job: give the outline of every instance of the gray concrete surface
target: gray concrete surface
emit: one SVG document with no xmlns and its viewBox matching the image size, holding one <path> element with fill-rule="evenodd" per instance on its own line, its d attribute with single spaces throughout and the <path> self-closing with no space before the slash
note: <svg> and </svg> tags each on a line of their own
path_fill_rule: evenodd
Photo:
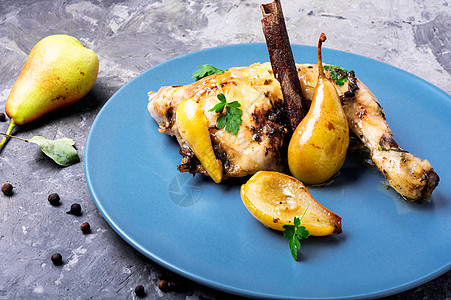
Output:
<svg viewBox="0 0 451 300">
<path fill-rule="evenodd" d="M 2 0 L 0 6 L 0 106 L 2 111 L 9 92 L 34 44 L 47 35 L 61 33 L 75 36 L 98 54 L 100 61 L 100 73 L 94 88 L 85 98 L 73 106 L 61 109 L 15 131 L 16 135 L 27 138 L 39 133 L 49 138 L 69 137 L 75 140 L 82 162 L 67 168 L 60 168 L 43 155 L 34 145 L 12 139 L 0 154 L 0 183 L 9 182 L 15 187 L 13 197 L 0 196 L 0 299 L 134 299 L 134 287 L 140 283 L 145 287 L 148 299 L 227 299 L 231 296 L 172 275 L 172 281 L 179 281 L 179 290 L 164 293 L 158 287 L 158 273 L 168 273 L 161 267 L 142 256 L 118 236 L 103 219 L 93 202 L 86 185 L 83 167 L 83 154 L 86 136 L 97 112 L 114 93 L 131 79 L 150 67 L 176 56 L 204 48 L 235 43 L 264 42 L 260 21 L 260 1 L 218 0 L 197 1 L 89 0 L 38 0 L 34 1 Z M 321 31 L 326 32 L 328 37 L 327 47 L 364 55 L 390 64 L 417 75 L 451 94 L 451 2 L 447 0 L 379 0 L 336 1 L 328 0 L 292 1 L 284 0 L 283 6 L 291 43 L 314 45 Z M 451 271 L 432 281 L 387 299 L 451 299 Z M 74 201 L 81 203 L 84 215 L 77 217 L 64 213 Z M 62 199 L 61 207 L 51 207 L 47 201 L 47 196 L 54 192 L 59 193 Z M 64 257 L 64 266 L 56 267 L 50 262 L 50 255 L 59 251 Z M 90 222 L 93 232 L 88 235 L 81 234 L 79 225 L 86 221 Z M 0 123 L 0 131 L 6 131 L 7 123 Z"/>
</svg>

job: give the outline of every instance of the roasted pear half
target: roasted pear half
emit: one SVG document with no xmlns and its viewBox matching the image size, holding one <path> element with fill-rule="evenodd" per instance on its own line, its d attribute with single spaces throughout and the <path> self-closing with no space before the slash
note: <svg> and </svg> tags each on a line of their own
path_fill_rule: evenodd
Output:
<svg viewBox="0 0 451 300">
<path fill-rule="evenodd" d="M 322 32 L 318 44 L 318 81 L 315 88 L 311 106 L 307 114 L 297 127 L 290 141 L 288 149 L 288 163 L 291 173 L 305 184 L 319 184 L 325 182 L 338 172 L 344 162 L 349 142 L 349 132 L 348 123 L 341 104 L 340 99 L 335 87 L 331 81 L 326 78 L 323 67 L 321 49 L 322 43 L 326 40 L 326 36 Z"/>
</svg>

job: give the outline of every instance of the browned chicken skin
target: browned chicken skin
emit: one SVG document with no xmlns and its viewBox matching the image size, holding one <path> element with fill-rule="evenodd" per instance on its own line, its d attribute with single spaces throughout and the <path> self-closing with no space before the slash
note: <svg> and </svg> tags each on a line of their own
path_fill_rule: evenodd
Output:
<svg viewBox="0 0 451 300">
<path fill-rule="evenodd" d="M 208 120 L 211 137 L 216 156 L 222 161 L 224 168 L 224 178 L 250 175 L 260 170 L 287 172 L 285 147 L 289 121 L 284 111 L 283 98 L 279 83 L 274 77 L 269 63 L 254 64 L 249 67 L 234 67 L 220 75 L 212 75 L 190 85 L 163 87 L 157 92 L 149 92 L 149 112 L 159 125 L 159 131 L 171 135 L 175 135 L 182 149 L 183 158 L 179 170 L 194 173 L 206 173 L 178 132 L 174 116 L 178 103 L 187 98 L 192 98 L 202 107 Z M 368 88 L 351 74 L 350 79 L 342 86 L 336 86 L 351 130 L 370 151 L 372 160 L 383 174 L 390 185 L 403 196 L 411 199 L 428 198 L 439 182 L 439 178 L 427 160 L 423 160 L 401 149 L 395 141 L 386 121 L 382 107 Z M 218 130 L 215 125 L 218 114 L 209 111 L 218 101 L 216 97 L 218 90 L 216 86 L 216 78 L 218 78 L 227 99 L 236 100 L 241 103 L 243 111 L 243 122 L 237 135 L 232 135 L 223 129 Z M 305 99 L 311 99 L 317 79 L 317 65 L 297 64 L 298 73 Z"/>
</svg>

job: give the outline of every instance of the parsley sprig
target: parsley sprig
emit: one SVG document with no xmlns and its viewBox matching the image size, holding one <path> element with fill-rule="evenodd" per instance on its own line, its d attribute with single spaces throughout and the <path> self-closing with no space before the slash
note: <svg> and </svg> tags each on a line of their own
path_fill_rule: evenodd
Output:
<svg viewBox="0 0 451 300">
<path fill-rule="evenodd" d="M 214 111 L 217 113 L 222 113 L 225 107 L 226 112 L 222 115 L 217 118 L 217 122 L 216 126 L 220 129 L 225 128 L 226 131 L 232 134 L 236 135 L 239 129 L 240 124 L 242 124 L 242 117 L 243 111 L 239 108 L 242 105 L 237 101 L 227 102 L 227 101 L 220 84 L 218 78 L 216 78 L 216 83 L 220 93 L 217 94 L 217 97 L 220 103 L 218 103 L 212 108 L 208 111 Z"/>
<path fill-rule="evenodd" d="M 324 68 L 324 70 L 331 70 L 331 74 L 330 72 L 331 78 L 334 82 L 335 81 L 338 86 L 343 86 L 344 83 L 348 80 L 349 74 L 349 73 L 353 71 L 349 71 L 339 66 L 335 65 L 325 65 Z"/>
<path fill-rule="evenodd" d="M 199 70 L 196 70 L 193 74 L 192 78 L 194 78 L 196 82 L 197 81 L 207 76 L 215 74 L 221 74 L 225 72 L 227 70 L 222 70 L 217 68 L 213 66 L 208 64 L 206 64 L 198 66 Z"/>
<path fill-rule="evenodd" d="M 308 238 L 310 236 L 310 232 L 304 226 L 300 226 L 302 218 L 303 218 L 310 204 L 310 202 L 306 207 L 301 218 L 297 217 L 294 217 L 294 225 L 287 224 L 283 225 L 284 230 L 283 235 L 288 241 L 290 251 L 294 259 L 297 260 L 297 251 L 300 247 L 300 240 Z"/>
</svg>

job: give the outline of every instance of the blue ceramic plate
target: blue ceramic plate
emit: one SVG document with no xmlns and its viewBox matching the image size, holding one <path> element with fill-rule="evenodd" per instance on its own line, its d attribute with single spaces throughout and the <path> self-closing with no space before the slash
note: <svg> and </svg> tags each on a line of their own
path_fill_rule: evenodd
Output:
<svg viewBox="0 0 451 300">
<path fill-rule="evenodd" d="M 291 257 L 287 242 L 280 232 L 269 230 L 256 221 L 242 204 L 239 189 L 244 180 L 232 180 L 218 185 L 201 175 L 180 174 L 175 168 L 180 162 L 179 147 L 175 139 L 158 132 L 158 127 L 147 111 L 147 91 L 157 91 L 161 86 L 192 83 L 191 75 L 198 65 L 207 63 L 223 69 L 234 66 L 244 66 L 269 60 L 265 44 L 240 44 L 203 50 L 178 57 L 151 68 L 125 85 L 103 107 L 92 125 L 87 139 L 84 159 L 87 182 L 94 201 L 105 218 L 118 234 L 139 251 L 156 262 L 192 280 L 229 293 L 252 297 L 308 299 L 367 298 L 386 296 L 412 288 L 433 279 L 451 269 L 451 161 L 448 157 L 451 144 L 451 96 L 423 80 L 406 72 L 383 63 L 348 53 L 324 49 L 324 61 L 355 70 L 358 77 L 369 86 L 384 107 L 388 121 L 400 146 L 423 158 L 427 158 L 442 179 L 429 202 L 408 204 L 386 186 L 383 176 L 376 169 L 363 167 L 349 158 L 338 177 L 330 186 L 311 189 L 313 197 L 343 218 L 343 231 L 342 235 L 319 238 L 310 238 L 302 242 L 301 259 L 297 262 Z M 297 62 L 316 63 L 317 50 L 313 47 L 294 45 L 293 52 Z"/>
</svg>

